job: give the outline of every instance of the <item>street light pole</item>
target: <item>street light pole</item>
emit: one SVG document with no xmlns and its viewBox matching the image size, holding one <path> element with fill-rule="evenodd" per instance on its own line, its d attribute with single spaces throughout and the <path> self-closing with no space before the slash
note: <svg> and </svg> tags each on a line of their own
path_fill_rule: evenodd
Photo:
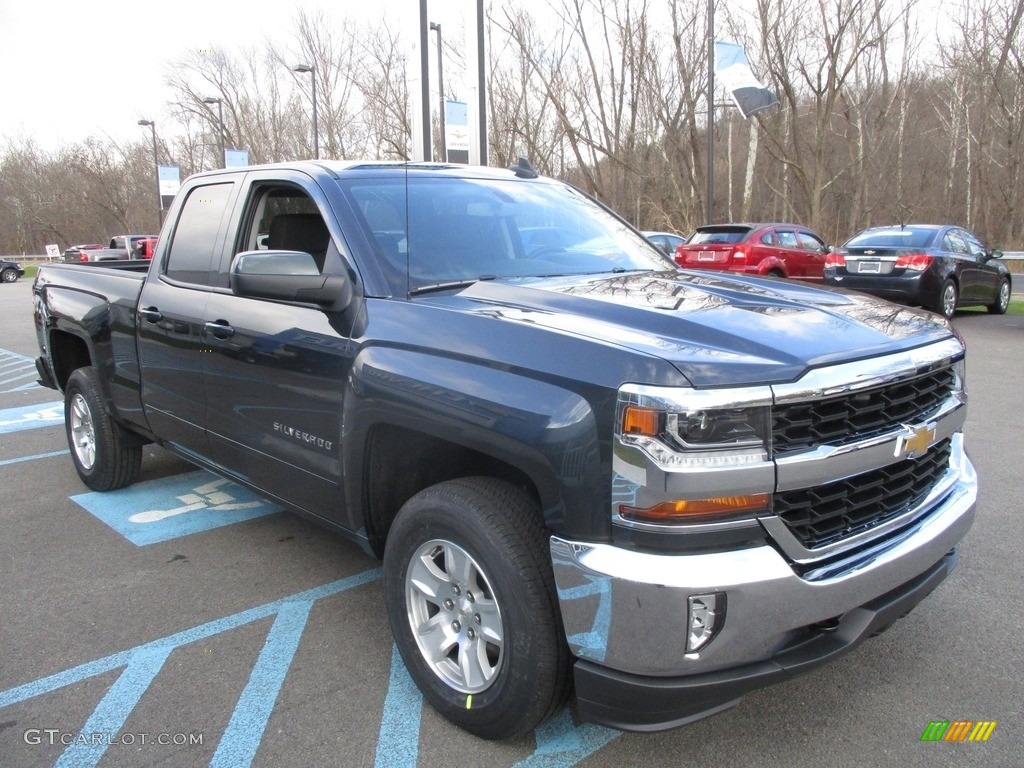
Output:
<svg viewBox="0 0 1024 768">
<path fill-rule="evenodd" d="M 223 114 L 222 99 L 215 97 L 204 97 L 203 102 L 208 105 L 216 103 L 218 107 L 219 146 L 220 148 L 220 167 L 226 167 Z"/>
<path fill-rule="evenodd" d="M 159 166 L 157 150 L 157 142 L 155 130 L 155 122 L 150 120 L 142 119 L 137 122 L 139 126 L 150 127 L 152 136 L 152 144 L 156 185 L 156 193 L 158 217 L 158 230 L 162 227 L 163 217 L 163 209 L 162 198 L 160 190 L 160 183 Z"/>
<path fill-rule="evenodd" d="M 299 73 L 308 73 L 311 75 L 312 93 L 312 113 L 313 129 L 314 151 L 314 159 L 319 159 L 318 120 L 316 90 L 316 71 L 314 66 L 306 64 L 301 64 L 293 67 L 293 71 Z"/>
<path fill-rule="evenodd" d="M 438 23 L 430 22 L 429 29 L 437 32 L 437 56 L 438 78 L 439 105 L 440 143 L 441 162 L 447 162 L 446 127 L 445 102 L 443 84 L 442 45 L 442 36 L 441 25 Z"/>
<path fill-rule="evenodd" d="M 713 224 L 714 168 L 714 87 L 715 83 L 714 64 L 714 0 L 708 0 L 707 5 L 708 20 L 707 24 L 708 90 L 707 97 L 708 101 L 707 112 L 707 158 L 706 181 L 706 205 L 705 224 Z"/>
</svg>

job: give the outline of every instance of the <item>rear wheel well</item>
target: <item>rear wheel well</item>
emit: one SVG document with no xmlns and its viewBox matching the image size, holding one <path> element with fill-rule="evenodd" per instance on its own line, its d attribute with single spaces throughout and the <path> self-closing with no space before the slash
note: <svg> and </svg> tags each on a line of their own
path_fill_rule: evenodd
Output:
<svg viewBox="0 0 1024 768">
<path fill-rule="evenodd" d="M 498 478 L 522 489 L 537 501 L 539 496 L 536 486 L 529 476 L 517 468 L 499 459 L 438 437 L 385 423 L 374 428 L 369 437 L 365 468 L 364 503 L 366 534 L 373 551 L 379 556 L 383 556 L 384 547 L 391 525 L 402 506 L 413 496 L 424 489 L 442 482 L 468 476 L 482 476 Z"/>
<path fill-rule="evenodd" d="M 91 359 L 88 347 L 83 339 L 63 331 L 53 331 L 50 335 L 49 345 L 54 377 L 61 390 L 65 389 L 68 380 L 73 372 L 79 368 L 91 365 Z"/>
</svg>

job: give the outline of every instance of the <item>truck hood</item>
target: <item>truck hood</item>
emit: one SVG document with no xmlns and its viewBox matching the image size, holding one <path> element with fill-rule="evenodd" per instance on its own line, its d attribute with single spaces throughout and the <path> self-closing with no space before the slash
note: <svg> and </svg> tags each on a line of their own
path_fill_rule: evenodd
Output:
<svg viewBox="0 0 1024 768">
<path fill-rule="evenodd" d="M 921 346 L 955 335 L 947 322 L 938 316 L 864 295 L 808 286 L 788 281 L 686 271 L 671 272 L 479 281 L 459 294 L 459 300 L 469 300 L 475 310 L 508 321 L 526 323 L 569 335 L 624 347 L 668 361 L 696 387 L 732 386 L 793 381 L 814 367 L 878 356 Z"/>
</svg>

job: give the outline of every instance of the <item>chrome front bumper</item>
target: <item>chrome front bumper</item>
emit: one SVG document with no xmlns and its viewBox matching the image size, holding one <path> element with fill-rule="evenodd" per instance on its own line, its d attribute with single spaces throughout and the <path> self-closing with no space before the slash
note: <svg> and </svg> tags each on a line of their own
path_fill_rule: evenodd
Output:
<svg viewBox="0 0 1024 768">
<path fill-rule="evenodd" d="M 966 534 L 972 522 L 977 495 L 977 478 L 973 467 L 957 439 L 958 460 L 950 463 L 958 473 L 943 498 L 929 500 L 933 508 L 907 516 L 910 522 L 881 541 L 844 554 L 809 575 L 802 575 L 771 545 L 765 543 L 731 551 L 697 554 L 661 554 L 551 537 L 550 547 L 562 616 L 570 649 L 579 659 L 619 673 L 660 678 L 675 678 L 743 667 L 771 659 L 800 638 L 808 638 L 820 628 L 835 626 L 843 616 L 916 579 L 935 567 Z M 713 592 L 726 593 L 728 606 L 724 624 L 713 640 L 698 653 L 687 653 L 688 596 Z"/>
</svg>

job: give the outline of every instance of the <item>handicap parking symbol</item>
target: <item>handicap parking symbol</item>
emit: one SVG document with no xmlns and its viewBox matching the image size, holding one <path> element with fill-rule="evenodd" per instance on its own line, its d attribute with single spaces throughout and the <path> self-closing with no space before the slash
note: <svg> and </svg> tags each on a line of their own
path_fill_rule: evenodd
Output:
<svg viewBox="0 0 1024 768">
<path fill-rule="evenodd" d="M 72 496 L 72 500 L 136 545 L 144 546 L 252 519 L 280 511 L 280 507 L 275 506 L 239 485 L 205 471 L 201 470 L 170 478 L 150 481 L 112 492 L 93 492 Z"/>
</svg>

